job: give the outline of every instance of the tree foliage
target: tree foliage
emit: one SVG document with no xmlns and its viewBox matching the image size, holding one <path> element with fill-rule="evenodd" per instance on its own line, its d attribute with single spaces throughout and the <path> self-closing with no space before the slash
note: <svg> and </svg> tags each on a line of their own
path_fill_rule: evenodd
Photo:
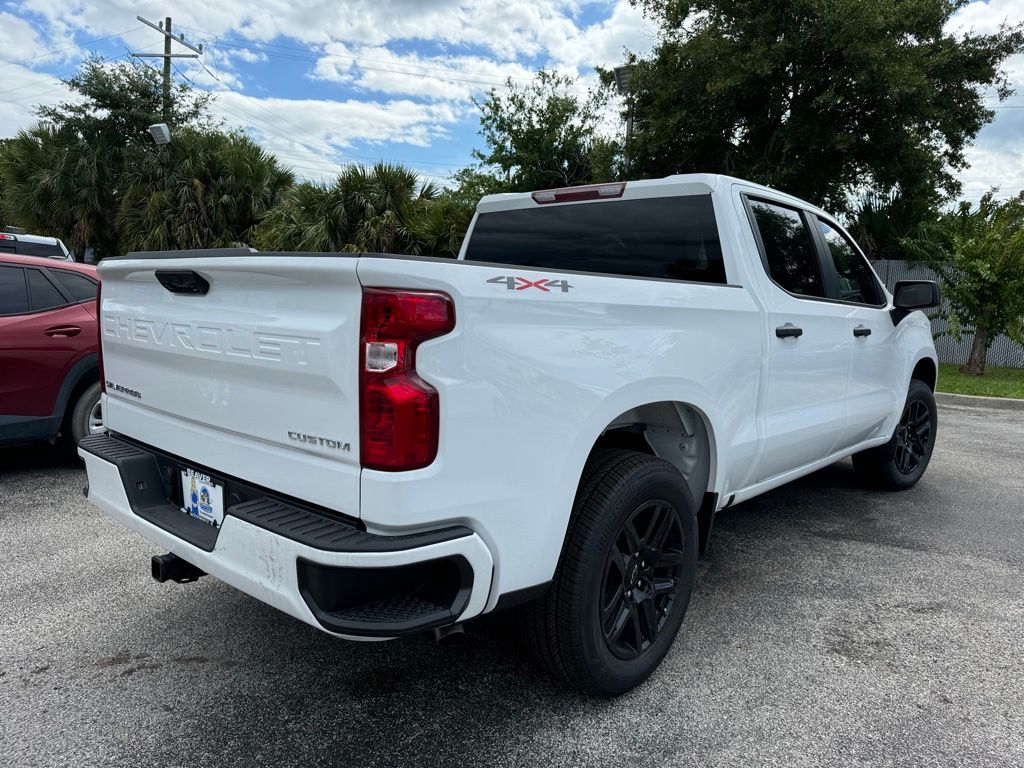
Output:
<svg viewBox="0 0 1024 768">
<path fill-rule="evenodd" d="M 111 63 L 97 57 L 85 60 L 76 74 L 64 82 L 79 96 L 76 100 L 37 109 L 41 122 L 29 130 L 20 132 L 0 153 L 0 178 L 7 190 L 7 208 L 12 219 L 33 232 L 61 236 L 79 258 L 89 246 L 102 256 L 119 253 L 122 249 L 116 224 L 126 158 L 134 149 L 151 147 L 148 125 L 162 120 L 162 88 L 160 74 L 143 64 L 126 62 Z M 172 120 L 174 126 L 209 126 L 206 110 L 209 97 L 178 84 L 172 91 Z"/>
<path fill-rule="evenodd" d="M 260 250 L 373 252 L 452 256 L 457 254 L 468 220 L 468 212 L 454 201 L 440 198 L 435 186 L 421 183 L 413 170 L 398 165 L 378 163 L 371 167 L 350 166 L 330 185 L 304 183 L 295 187 L 276 208 L 269 212 L 256 232 L 255 243 Z"/>
<path fill-rule="evenodd" d="M 870 259 L 902 260 L 906 258 L 906 251 L 902 244 L 903 239 L 914 236 L 923 222 L 933 221 L 939 215 L 929 201 L 918 198 L 907 199 L 895 191 L 885 194 L 873 192 L 864 193 L 853 200 L 848 229 Z"/>
<path fill-rule="evenodd" d="M 726 172 L 771 185 L 832 209 L 844 209 L 851 192 L 863 189 L 898 190 L 906 201 L 933 203 L 960 190 L 952 171 L 965 167 L 964 150 L 994 114 L 984 103 L 985 94 L 1009 95 L 1008 83 L 1000 68 L 1007 56 L 1024 49 L 1024 25 L 1005 26 L 993 34 L 953 34 L 945 30 L 952 14 L 967 4 L 967 0 L 891 0 L 882 3 L 859 0 L 634 0 L 660 23 L 660 43 L 651 59 L 634 62 L 629 103 L 635 127 L 626 152 L 634 175 L 653 176 L 695 171 Z"/>
<path fill-rule="evenodd" d="M 294 184 L 294 176 L 251 139 L 241 134 L 199 129 L 184 129 L 176 132 L 170 144 L 158 150 L 150 147 L 140 148 L 130 155 L 122 181 L 124 193 L 116 219 L 122 248 L 127 251 L 158 250 L 224 247 L 250 243 L 256 225 L 265 214 L 280 203 L 286 190 Z"/>
<path fill-rule="evenodd" d="M 530 83 L 520 86 L 509 80 L 503 92 L 494 89 L 479 103 L 481 132 L 486 148 L 473 153 L 481 167 L 465 170 L 455 176 L 458 187 L 466 186 L 466 198 L 477 192 L 522 191 L 606 181 L 613 177 L 617 144 L 599 133 L 600 113 L 606 102 L 604 91 L 591 91 L 581 97 L 574 92 L 575 79 L 541 69 Z"/>
<path fill-rule="evenodd" d="M 982 376 L 988 348 L 999 335 L 1004 333 L 1017 342 L 1024 343 L 1024 195 L 1001 203 L 988 192 L 976 208 L 965 202 L 936 221 L 923 224 L 916 237 L 903 240 L 910 255 L 932 267 L 939 274 L 944 295 L 948 302 L 951 331 L 957 337 L 973 332 L 971 356 L 961 371 Z"/>
</svg>

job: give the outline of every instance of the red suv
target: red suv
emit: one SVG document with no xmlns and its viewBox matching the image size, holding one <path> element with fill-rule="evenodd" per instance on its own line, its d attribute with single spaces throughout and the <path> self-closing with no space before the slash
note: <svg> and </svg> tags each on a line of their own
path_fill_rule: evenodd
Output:
<svg viewBox="0 0 1024 768">
<path fill-rule="evenodd" d="M 97 296 L 99 280 L 95 267 L 43 258 L 0 253 L 0 445 L 62 437 L 73 446 L 84 436 L 101 428 L 97 319 Z"/>
</svg>

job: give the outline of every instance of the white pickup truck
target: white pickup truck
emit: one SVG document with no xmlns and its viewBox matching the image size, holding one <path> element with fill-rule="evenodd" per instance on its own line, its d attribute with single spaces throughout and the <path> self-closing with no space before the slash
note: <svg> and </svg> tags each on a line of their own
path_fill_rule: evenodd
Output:
<svg viewBox="0 0 1024 768">
<path fill-rule="evenodd" d="M 487 197 L 481 201 L 458 260 L 363 254 L 260 253 L 236 250 L 132 254 L 102 262 L 101 327 L 105 433 L 81 441 L 90 501 L 168 552 L 152 560 L 157 580 L 189 581 L 207 573 L 315 627 L 345 638 L 389 638 L 432 629 L 443 634 L 486 612 L 519 605 L 528 642 L 544 666 L 587 693 L 620 694 L 652 674 L 679 630 L 716 512 L 851 455 L 860 475 L 876 486 L 898 490 L 915 485 L 927 467 L 936 436 L 936 354 L 924 310 L 939 302 L 934 282 L 902 283 L 891 297 L 843 227 L 821 210 L 780 192 L 720 175 L 689 176 Z"/>
</svg>

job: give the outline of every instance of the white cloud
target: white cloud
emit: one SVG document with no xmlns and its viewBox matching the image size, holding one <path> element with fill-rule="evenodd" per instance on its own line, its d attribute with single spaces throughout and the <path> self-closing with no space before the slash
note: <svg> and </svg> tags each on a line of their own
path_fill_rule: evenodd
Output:
<svg viewBox="0 0 1024 768">
<path fill-rule="evenodd" d="M 965 153 L 970 166 L 958 175 L 964 186 L 963 197 L 976 202 L 989 188 L 998 188 L 998 198 L 1005 198 L 1019 193 L 1024 187 L 1024 77 L 1024 56 L 1015 56 L 1006 61 L 1003 68 L 1016 94 L 1006 102 L 999 103 L 993 98 L 989 104 L 997 111 L 993 122 L 981 130 L 975 144 Z M 948 29 L 959 34 L 971 33 L 990 34 L 996 32 L 1003 23 L 1018 23 L 1024 20 L 1024 0 L 990 0 L 970 3 L 951 19 Z"/>
<path fill-rule="evenodd" d="M 0 137 L 14 136 L 20 129 L 27 128 L 36 123 L 35 110 L 37 106 L 46 106 L 68 101 L 71 95 L 69 90 L 60 80 L 29 69 L 23 66 L 11 64 L 0 64 Z"/>
<path fill-rule="evenodd" d="M 0 61 L 16 62 L 35 57 L 44 49 L 43 42 L 35 29 L 26 20 L 7 12 L 0 12 L 0 29 L 2 33 L 3 41 L 0 45 Z M 0 79 L 5 75 L 0 69 Z"/>
<path fill-rule="evenodd" d="M 331 178 L 347 163 L 366 163 L 375 161 L 379 157 L 349 152 L 354 142 L 406 144 L 423 148 L 447 134 L 447 128 L 459 118 L 459 112 L 448 104 L 427 104 L 401 99 L 383 102 L 354 100 L 336 101 L 309 99 L 299 100 L 272 98 L 257 98 L 228 91 L 219 93 L 210 110 L 231 126 L 245 129 L 270 151 L 305 178 Z"/>
<path fill-rule="evenodd" d="M 438 56 L 426 57 L 416 54 L 398 54 L 383 46 L 350 46 L 340 41 L 325 46 L 323 57 L 318 60 L 313 72 L 314 78 L 349 84 L 365 90 L 389 94 L 402 94 L 422 98 L 452 101 L 465 101 L 476 95 L 494 88 L 500 88 L 509 77 L 515 80 L 529 80 L 532 76 L 532 71 L 520 63 L 490 59 L 479 56 Z"/>
</svg>

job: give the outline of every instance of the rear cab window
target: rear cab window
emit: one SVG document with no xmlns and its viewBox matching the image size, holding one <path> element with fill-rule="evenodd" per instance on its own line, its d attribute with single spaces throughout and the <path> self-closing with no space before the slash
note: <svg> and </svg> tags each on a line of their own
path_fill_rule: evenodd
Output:
<svg viewBox="0 0 1024 768">
<path fill-rule="evenodd" d="M 718 228 L 710 194 L 678 196 L 540 206 L 479 214 L 466 247 L 465 260 L 474 262 L 518 265 L 531 268 L 721 284 L 727 283 Z"/>
<path fill-rule="evenodd" d="M 16 242 L 16 252 L 20 255 L 40 257 L 55 259 L 66 260 L 66 256 L 63 250 L 57 245 L 22 241 Z"/>
</svg>

